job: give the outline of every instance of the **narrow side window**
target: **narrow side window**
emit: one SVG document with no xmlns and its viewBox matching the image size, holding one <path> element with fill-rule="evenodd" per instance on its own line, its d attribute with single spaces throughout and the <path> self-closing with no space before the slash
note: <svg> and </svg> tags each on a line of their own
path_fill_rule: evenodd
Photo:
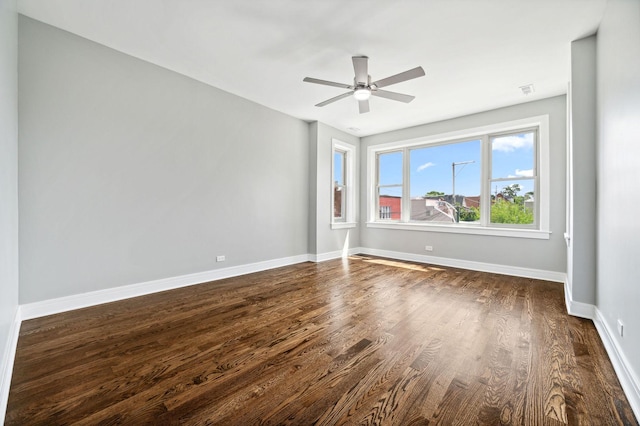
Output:
<svg viewBox="0 0 640 426">
<path fill-rule="evenodd" d="M 335 229 L 346 228 L 351 228 L 356 226 L 356 173 L 355 156 L 356 150 L 355 146 L 334 139 L 332 142 L 331 173 L 331 227 Z"/>
<path fill-rule="evenodd" d="M 333 218 L 334 222 L 342 222 L 346 220 L 346 215 L 347 209 L 346 205 L 347 197 L 347 191 L 348 189 L 346 185 L 345 175 L 346 171 L 346 161 L 347 153 L 339 150 L 334 150 L 333 161 Z"/>
</svg>

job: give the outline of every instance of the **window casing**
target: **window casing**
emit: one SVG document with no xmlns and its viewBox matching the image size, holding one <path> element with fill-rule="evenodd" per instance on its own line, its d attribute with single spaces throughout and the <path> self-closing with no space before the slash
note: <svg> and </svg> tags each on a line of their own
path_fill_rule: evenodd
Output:
<svg viewBox="0 0 640 426">
<path fill-rule="evenodd" d="M 368 227 L 476 234 L 545 239 L 549 239 L 549 158 L 548 115 L 471 129 L 368 147 L 368 189 Z M 399 211 L 394 215 L 394 204 L 390 201 L 395 201 Z M 427 183 L 418 184 L 423 177 Z M 399 162 L 401 166 L 400 172 L 396 169 Z M 390 161 L 394 155 L 397 161 Z"/>
<path fill-rule="evenodd" d="M 335 229 L 356 227 L 355 202 L 355 146 L 334 139 L 332 140 L 331 181 L 331 227 Z"/>
</svg>

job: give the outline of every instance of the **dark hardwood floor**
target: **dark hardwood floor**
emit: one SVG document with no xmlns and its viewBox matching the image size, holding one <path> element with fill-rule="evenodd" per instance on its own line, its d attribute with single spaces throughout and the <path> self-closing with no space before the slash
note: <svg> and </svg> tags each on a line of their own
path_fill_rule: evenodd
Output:
<svg viewBox="0 0 640 426">
<path fill-rule="evenodd" d="M 592 322 L 566 315 L 562 284 L 360 256 L 344 260 L 301 264 L 22 322 L 6 418 L 7 425 L 106 424 L 338 425 L 345 424 L 441 425 L 504 424 L 547 425 L 637 425 Z"/>
</svg>

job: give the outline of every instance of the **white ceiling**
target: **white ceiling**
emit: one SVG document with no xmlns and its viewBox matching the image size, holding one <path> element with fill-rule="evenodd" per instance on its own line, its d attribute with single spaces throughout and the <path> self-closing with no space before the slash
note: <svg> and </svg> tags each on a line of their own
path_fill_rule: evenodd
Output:
<svg viewBox="0 0 640 426">
<path fill-rule="evenodd" d="M 606 6 L 606 0 L 162 0 L 18 0 L 20 13 L 288 114 L 308 121 L 317 120 L 359 136 L 373 134 L 566 93 L 570 64 L 570 41 L 595 33 Z M 344 89 L 303 83 L 305 76 L 351 84 L 354 75 L 351 58 L 356 55 L 369 56 L 369 73 L 374 81 L 421 65 L 427 76 L 384 88 L 389 90 L 415 95 L 416 99 L 409 104 L 378 98 L 371 98 L 371 112 L 359 115 L 356 100 L 350 97 L 318 109 L 315 104 L 342 93 Z M 518 86 L 533 83 L 536 92 L 524 97 Z"/>
</svg>

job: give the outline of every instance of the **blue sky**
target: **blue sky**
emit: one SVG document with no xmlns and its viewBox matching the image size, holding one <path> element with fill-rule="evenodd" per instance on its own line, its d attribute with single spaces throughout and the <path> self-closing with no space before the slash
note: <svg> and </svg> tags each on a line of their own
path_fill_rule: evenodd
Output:
<svg viewBox="0 0 640 426">
<path fill-rule="evenodd" d="M 492 139 L 492 178 L 506 178 L 529 177 L 533 176 L 534 162 L 535 153 L 534 150 L 534 133 L 530 132 L 499 137 Z M 493 184 L 491 190 L 493 194 L 497 184 L 499 190 L 506 185 L 517 183 L 521 186 L 520 196 L 529 191 L 534 191 L 533 180 L 520 180 L 511 182 L 498 182 Z"/>
<path fill-rule="evenodd" d="M 473 163 L 456 166 L 455 186 L 457 194 L 471 196 L 480 195 L 481 169 L 481 140 L 471 140 L 471 141 L 410 150 L 410 187 L 411 197 L 421 196 L 430 191 L 439 191 L 448 194 L 452 194 L 452 163 L 473 161 Z M 521 133 L 512 135 L 503 136 L 492 139 L 492 178 L 512 178 L 532 176 L 534 152 L 533 133 Z M 380 155 L 380 165 L 383 172 L 380 177 L 380 185 L 402 183 L 402 153 L 395 152 Z M 528 191 L 533 191 L 533 182 L 528 180 L 519 180 L 511 182 L 497 182 L 492 185 L 491 192 L 493 193 L 497 184 L 499 190 L 512 183 L 519 183 L 522 188 L 521 195 Z M 387 194 L 392 193 L 386 189 Z"/>
<path fill-rule="evenodd" d="M 344 182 L 343 172 L 342 167 L 343 169 L 343 164 L 344 154 L 339 152 L 334 152 L 334 173 L 333 171 L 334 180 L 338 182 L 339 184 L 343 184 Z"/>
</svg>

